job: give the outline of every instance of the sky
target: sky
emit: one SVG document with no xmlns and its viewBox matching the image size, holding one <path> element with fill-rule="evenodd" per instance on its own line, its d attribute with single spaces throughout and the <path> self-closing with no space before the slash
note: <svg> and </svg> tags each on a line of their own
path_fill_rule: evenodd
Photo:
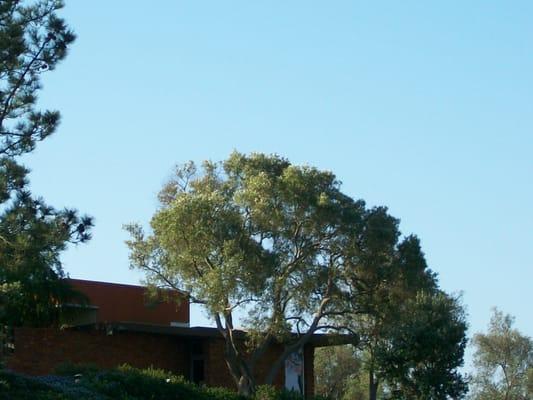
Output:
<svg viewBox="0 0 533 400">
<path fill-rule="evenodd" d="M 232 151 L 276 153 L 296 164 L 305 164 L 335 172 L 345 193 L 365 200 L 369 206 L 384 205 L 401 221 L 401 233 L 419 235 L 430 267 L 438 273 L 443 290 L 461 294 L 469 316 L 470 334 L 486 330 L 493 305 L 516 317 L 516 328 L 533 337 L 533 30 L 531 1 L 489 2 L 485 0 L 433 2 L 411 1 L 200 1 L 68 1 L 62 14 L 78 36 L 68 56 L 56 70 L 46 74 L 39 104 L 62 111 L 62 123 L 57 132 L 23 160 L 31 170 L 32 191 L 56 207 L 74 207 L 96 219 L 91 242 L 71 248 L 63 255 L 64 269 L 74 278 L 138 284 L 143 273 L 130 270 L 123 223 L 138 222 L 147 225 L 157 206 L 156 195 L 177 163 L 225 160 Z M 197 309 L 190 320 L 193 325 L 207 322 Z"/>
</svg>

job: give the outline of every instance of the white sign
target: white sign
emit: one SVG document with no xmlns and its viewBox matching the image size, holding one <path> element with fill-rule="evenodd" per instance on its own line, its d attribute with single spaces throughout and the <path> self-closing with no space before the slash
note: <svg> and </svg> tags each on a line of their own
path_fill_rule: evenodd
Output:
<svg viewBox="0 0 533 400">
<path fill-rule="evenodd" d="M 285 363 L 285 388 L 290 391 L 295 391 L 303 395 L 304 395 L 304 357 L 302 351 L 292 353 L 286 360 Z"/>
</svg>

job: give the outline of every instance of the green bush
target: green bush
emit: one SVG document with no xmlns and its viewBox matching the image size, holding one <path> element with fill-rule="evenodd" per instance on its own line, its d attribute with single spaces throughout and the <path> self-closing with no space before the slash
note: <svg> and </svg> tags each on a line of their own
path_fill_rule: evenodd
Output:
<svg viewBox="0 0 533 400">
<path fill-rule="evenodd" d="M 203 387 L 201 389 L 203 393 L 204 397 L 202 398 L 206 399 L 219 400 L 245 400 L 245 398 L 239 395 L 234 391 L 226 388 L 216 387 Z"/>
<path fill-rule="evenodd" d="M 227 389 L 198 386 L 180 377 L 163 370 L 151 368 L 139 369 L 126 365 L 113 369 L 101 370 L 92 365 L 74 364 L 64 364 L 56 369 L 57 376 L 52 376 L 33 378 L 6 372 L 0 370 L 0 400 L 151 400 L 246 400 L 234 391 Z M 294 392 L 279 390 L 272 386 L 264 385 L 259 386 L 253 400 L 302 400 L 302 396 Z"/>
<path fill-rule="evenodd" d="M 103 369 L 93 364 L 82 364 L 66 362 L 61 364 L 54 369 L 55 374 L 61 376 L 74 376 L 78 374 L 93 374 L 98 372 Z"/>
<path fill-rule="evenodd" d="M 4 371 L 0 371 L 0 400 L 79 400 L 79 398 L 69 396 L 69 395 L 48 385 L 41 383 L 36 380 Z"/>
<path fill-rule="evenodd" d="M 261 385 L 257 387 L 256 393 L 253 400 L 302 400 L 302 395 L 294 391 L 280 390 L 273 386 L 269 385 Z"/>
<path fill-rule="evenodd" d="M 152 368 L 138 369 L 124 364 L 116 369 L 96 372 L 86 371 L 80 379 L 80 384 L 86 388 L 113 399 L 126 400 L 243 400 L 233 391 L 220 388 L 204 388 L 187 381 L 183 377 L 174 375 L 166 371 Z M 71 372 L 80 371 L 75 369 Z"/>
<path fill-rule="evenodd" d="M 278 390 L 274 387 L 270 385 L 260 385 L 262 386 L 258 386 L 254 397 L 254 400 L 275 400 L 277 399 L 279 394 Z"/>
</svg>

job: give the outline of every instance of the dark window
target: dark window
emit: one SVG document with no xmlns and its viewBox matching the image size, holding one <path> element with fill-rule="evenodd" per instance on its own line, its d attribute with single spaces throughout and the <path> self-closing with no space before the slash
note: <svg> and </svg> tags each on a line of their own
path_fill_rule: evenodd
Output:
<svg viewBox="0 0 533 400">
<path fill-rule="evenodd" d="M 192 355 L 195 356 L 203 356 L 203 347 L 201 342 L 193 342 L 192 347 Z"/>
<path fill-rule="evenodd" d="M 190 347 L 191 355 L 191 379 L 193 383 L 200 384 L 205 382 L 205 366 L 204 357 L 203 344 L 201 341 L 191 342 L 191 349 Z"/>
</svg>

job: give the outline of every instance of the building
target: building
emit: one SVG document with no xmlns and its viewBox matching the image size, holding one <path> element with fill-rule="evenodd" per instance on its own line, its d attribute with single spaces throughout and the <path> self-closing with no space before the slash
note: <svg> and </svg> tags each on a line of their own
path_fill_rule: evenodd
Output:
<svg viewBox="0 0 533 400">
<path fill-rule="evenodd" d="M 224 341 L 216 328 L 189 326 L 189 303 L 186 293 L 175 291 L 159 291 L 156 296 L 148 296 L 146 287 L 71 279 L 72 286 L 87 296 L 87 304 L 64 304 L 62 327 L 34 328 L 15 328 L 13 332 L 14 353 L 8 359 L 8 368 L 18 372 L 34 375 L 51 374 L 57 366 L 66 363 L 89 363 L 105 368 L 111 368 L 126 363 L 139 368 L 153 367 L 164 369 L 185 377 L 191 381 L 208 385 L 235 388 L 223 356 Z M 326 335 L 315 335 L 301 353 L 289 358 L 275 380 L 275 386 L 302 391 L 307 398 L 314 393 L 314 379 L 313 370 L 314 348 L 328 343 Z M 258 382 L 262 381 L 269 367 L 283 349 L 281 345 L 273 343 L 256 368 Z"/>
</svg>

